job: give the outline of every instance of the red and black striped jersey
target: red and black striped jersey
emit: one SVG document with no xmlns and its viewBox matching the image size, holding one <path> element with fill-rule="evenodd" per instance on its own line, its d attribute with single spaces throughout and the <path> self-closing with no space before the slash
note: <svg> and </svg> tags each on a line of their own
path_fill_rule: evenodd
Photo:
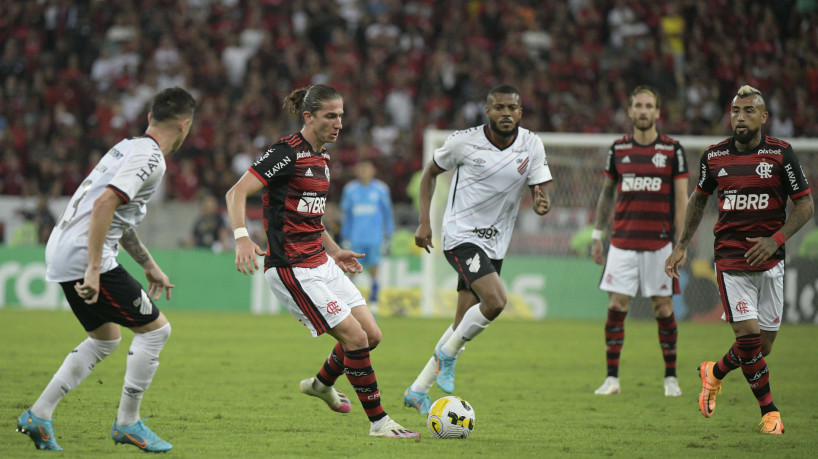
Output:
<svg viewBox="0 0 818 459">
<path fill-rule="evenodd" d="M 324 228 L 322 222 L 329 186 L 329 156 L 323 148 L 321 152 L 315 152 L 299 132 L 282 139 L 270 147 L 253 164 L 249 170 L 265 185 L 262 194 L 264 227 L 268 238 L 268 246 L 265 258 L 265 270 L 271 267 L 316 267 L 326 262 L 327 256 L 322 243 Z"/>
<path fill-rule="evenodd" d="M 811 193 L 806 177 L 791 147 L 787 142 L 765 135 L 757 148 L 743 152 L 737 151 L 732 137 L 706 149 L 700 160 L 700 177 L 696 189 L 708 195 L 718 188 L 718 199 L 719 217 L 714 227 L 716 266 L 723 271 L 763 271 L 771 268 L 786 256 L 783 245 L 768 261 L 759 266 L 750 266 L 743 256 L 755 243 L 745 240 L 754 237 L 770 237 L 784 225 L 787 198 L 796 199 Z"/>
<path fill-rule="evenodd" d="M 675 207 L 674 180 L 689 177 L 684 150 L 678 141 L 666 136 L 660 135 L 652 144 L 640 145 L 634 140 L 632 135 L 627 135 L 613 143 L 608 152 L 605 170 L 605 175 L 618 183 L 610 244 L 618 248 L 630 250 L 658 250 L 673 241 Z"/>
</svg>

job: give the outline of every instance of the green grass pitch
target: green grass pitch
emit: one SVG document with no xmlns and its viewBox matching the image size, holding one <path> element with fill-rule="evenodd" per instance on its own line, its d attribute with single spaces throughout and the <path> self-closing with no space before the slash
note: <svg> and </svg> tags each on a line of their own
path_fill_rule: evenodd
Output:
<svg viewBox="0 0 818 459">
<path fill-rule="evenodd" d="M 727 376 L 714 418 L 706 419 L 699 413 L 696 400 L 700 385 L 695 369 L 700 361 L 721 358 L 733 340 L 728 325 L 681 322 L 678 369 L 683 397 L 664 398 L 662 386 L 663 367 L 654 321 L 628 320 L 620 371 L 623 392 L 616 396 L 595 396 L 592 391 L 604 380 L 603 318 L 598 321 L 526 321 L 498 320 L 471 344 L 458 362 L 455 393 L 473 404 L 477 418 L 475 431 L 468 440 L 437 440 L 427 432 L 424 416 L 402 406 L 402 395 L 431 354 L 434 345 L 447 321 L 384 317 L 380 322 L 385 338 L 372 357 L 387 412 L 405 426 L 423 432 L 420 440 L 370 438 L 365 414 L 344 377 L 336 385 L 354 401 L 351 414 L 332 413 L 321 401 L 301 395 L 297 387 L 300 380 L 315 374 L 334 343 L 329 336 L 315 339 L 291 317 L 166 311 L 174 331 L 160 358 L 161 366 L 142 403 L 142 416 L 149 419 L 148 425 L 174 446 L 169 455 L 180 457 L 355 457 L 365 458 L 493 457 L 514 458 L 537 457 L 814 457 L 818 448 L 818 326 L 783 325 L 769 360 L 772 391 L 787 431 L 782 437 L 762 436 L 753 430 L 760 419 L 758 405 L 739 371 Z M 28 438 L 15 432 L 17 416 L 34 402 L 64 358 L 86 336 L 70 312 L 0 309 L 0 457 L 44 457 Z M 136 447 L 113 444 L 108 433 L 117 411 L 126 356 L 132 334 L 124 329 L 121 346 L 57 407 L 54 426 L 65 457 L 109 457 L 142 454 Z M 435 386 L 430 394 L 433 399 L 445 395 Z"/>
</svg>

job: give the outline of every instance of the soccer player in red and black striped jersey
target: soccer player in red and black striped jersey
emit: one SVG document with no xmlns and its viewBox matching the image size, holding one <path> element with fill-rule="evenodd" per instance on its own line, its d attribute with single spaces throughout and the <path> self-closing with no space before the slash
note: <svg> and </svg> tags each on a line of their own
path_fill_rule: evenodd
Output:
<svg viewBox="0 0 818 459">
<path fill-rule="evenodd" d="M 299 117 L 303 125 L 301 131 L 283 138 L 265 151 L 226 195 L 228 213 L 236 241 L 236 267 L 239 272 L 253 274 L 259 267 L 255 255 L 265 255 L 264 275 L 276 298 L 316 337 L 326 332 L 338 341 L 317 376 L 300 381 L 301 392 L 324 400 L 333 411 L 347 413 L 351 408 L 349 400 L 334 387 L 335 379 L 345 373 L 370 421 L 370 435 L 397 438 L 420 437 L 419 433 L 404 428 L 388 416 L 381 405 L 377 381 L 370 360 L 370 351 L 380 342 L 381 333 L 362 295 L 344 273 L 363 271 L 359 259 L 365 255 L 340 248 L 325 229 L 322 222 L 329 186 L 329 155 L 323 145 L 336 142 L 342 127 L 343 99 L 334 87 L 320 84 L 293 91 L 287 98 L 290 113 Z M 269 245 L 266 254 L 250 239 L 245 222 L 247 196 L 262 190 L 264 226 Z"/>
<path fill-rule="evenodd" d="M 671 252 L 675 229 L 681 225 L 687 201 L 688 173 L 684 150 L 678 141 L 658 133 L 656 123 L 660 115 L 660 97 L 653 88 L 638 85 L 631 93 L 628 112 L 633 124 L 633 133 L 614 142 L 608 152 L 605 173 L 606 177 L 597 203 L 595 226 L 592 235 L 591 255 L 596 263 L 605 265 L 599 288 L 609 293 L 609 306 L 605 328 L 607 375 L 603 383 L 594 393 L 602 395 L 617 394 L 620 390 L 618 374 L 620 353 L 624 342 L 624 325 L 631 298 L 641 289 L 642 296 L 650 297 L 658 327 L 658 337 L 664 361 L 664 392 L 666 396 L 680 396 L 681 392 L 676 375 L 677 326 L 673 310 L 672 295 L 680 292 L 678 281 L 670 278 L 662 270 L 663 262 Z M 603 257 L 602 228 L 608 223 L 611 207 L 615 208 L 607 258 Z"/>
<path fill-rule="evenodd" d="M 666 274 L 679 278 L 679 269 L 686 260 L 688 245 L 702 218 L 704 208 L 711 193 L 718 191 L 719 217 L 715 226 L 715 263 L 719 290 L 724 311 L 723 318 L 732 325 L 736 340 L 719 362 L 705 361 L 699 367 L 702 389 L 699 398 L 699 407 L 704 417 L 711 417 L 715 409 L 716 395 L 720 392 L 722 379 L 731 371 L 740 367 L 761 409 L 762 419 L 759 427 L 762 434 L 783 434 L 784 428 L 778 409 L 773 402 L 769 381 L 769 371 L 764 357 L 770 354 L 780 324 L 783 308 L 784 242 L 801 228 L 814 214 L 814 206 L 809 185 L 791 146 L 787 142 L 761 134 L 761 128 L 769 116 L 761 91 L 746 85 L 740 88 L 731 105 L 732 137 L 707 149 L 701 157 L 699 182 L 690 197 L 680 241 L 666 262 Z M 788 197 L 794 202 L 793 211 L 787 216 L 786 207 Z"/>
</svg>

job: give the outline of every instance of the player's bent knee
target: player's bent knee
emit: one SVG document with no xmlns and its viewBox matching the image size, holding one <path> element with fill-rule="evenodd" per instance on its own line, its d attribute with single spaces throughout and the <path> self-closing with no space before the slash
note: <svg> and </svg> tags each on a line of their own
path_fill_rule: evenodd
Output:
<svg viewBox="0 0 818 459">
<path fill-rule="evenodd" d="M 382 339 L 382 334 L 379 330 L 368 333 L 367 338 L 370 350 L 374 349 L 378 346 Z"/>
</svg>

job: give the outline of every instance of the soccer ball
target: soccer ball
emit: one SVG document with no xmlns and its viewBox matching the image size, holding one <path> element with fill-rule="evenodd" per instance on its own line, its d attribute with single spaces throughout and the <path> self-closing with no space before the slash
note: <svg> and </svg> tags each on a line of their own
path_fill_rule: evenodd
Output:
<svg viewBox="0 0 818 459">
<path fill-rule="evenodd" d="M 455 396 L 446 396 L 437 400 L 432 404 L 427 417 L 427 425 L 431 433 L 438 438 L 468 438 L 475 426 L 475 413 L 473 408 L 467 401 Z"/>
</svg>

